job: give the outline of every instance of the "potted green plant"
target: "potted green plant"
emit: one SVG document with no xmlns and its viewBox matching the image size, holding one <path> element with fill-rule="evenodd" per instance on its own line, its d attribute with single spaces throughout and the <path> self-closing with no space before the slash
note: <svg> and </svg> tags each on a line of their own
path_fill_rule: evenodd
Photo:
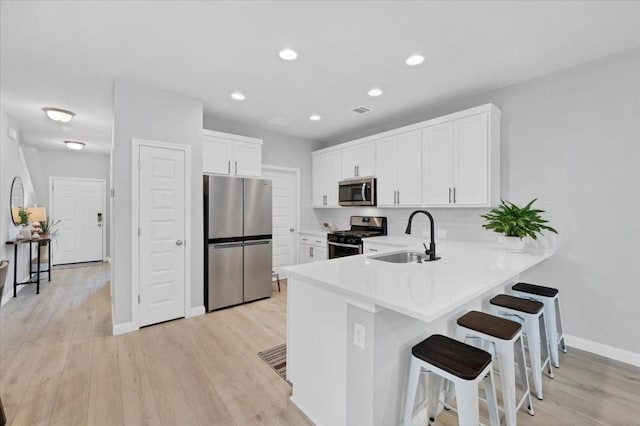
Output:
<svg viewBox="0 0 640 426">
<path fill-rule="evenodd" d="M 57 235 L 57 226 L 61 220 L 53 221 L 48 217 L 45 221 L 40 222 L 40 237 L 49 237 L 52 241 Z M 43 264 L 49 263 L 48 254 L 48 241 L 43 241 L 39 247 L 40 251 L 40 263 Z"/>
<path fill-rule="evenodd" d="M 19 222 L 18 225 L 20 225 L 20 230 L 17 238 L 22 239 L 27 239 L 31 238 L 31 233 L 28 227 L 28 218 L 31 213 L 21 206 L 18 211 Z"/>
<path fill-rule="evenodd" d="M 500 206 L 480 216 L 486 220 L 486 223 L 482 225 L 485 229 L 492 230 L 505 236 L 505 245 L 507 250 L 518 252 L 522 251 L 526 242 L 525 237 L 530 237 L 536 241 L 538 235 L 542 235 L 542 231 L 546 231 L 558 233 L 555 229 L 547 225 L 548 221 L 542 218 L 541 214 L 546 211 L 532 208 L 533 203 L 538 199 L 534 199 L 525 206 L 520 207 L 513 203 L 502 200 Z"/>
</svg>

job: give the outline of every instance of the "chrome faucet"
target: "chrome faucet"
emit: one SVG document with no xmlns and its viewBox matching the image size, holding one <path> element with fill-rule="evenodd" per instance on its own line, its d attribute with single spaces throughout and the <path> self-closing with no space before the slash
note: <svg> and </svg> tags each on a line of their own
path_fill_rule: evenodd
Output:
<svg viewBox="0 0 640 426">
<path fill-rule="evenodd" d="M 441 258 L 436 256 L 436 249 L 434 231 L 434 221 L 432 215 L 428 211 L 424 210 L 415 210 L 409 217 L 407 226 L 405 232 L 407 234 L 411 234 L 412 221 L 414 216 L 419 213 L 423 213 L 429 218 L 430 224 L 430 244 L 428 249 L 425 244 L 423 243 L 425 250 L 425 254 L 429 256 L 428 261 L 435 261 Z"/>
</svg>

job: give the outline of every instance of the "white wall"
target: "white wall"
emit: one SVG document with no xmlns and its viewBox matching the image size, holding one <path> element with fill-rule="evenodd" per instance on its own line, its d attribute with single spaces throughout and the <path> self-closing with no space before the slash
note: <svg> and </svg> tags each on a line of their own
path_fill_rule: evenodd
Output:
<svg viewBox="0 0 640 426">
<path fill-rule="evenodd" d="M 321 148 L 318 143 L 268 130 L 217 119 L 210 117 L 204 117 L 204 128 L 224 132 L 263 139 L 263 164 L 295 168 L 300 169 L 300 186 L 301 200 L 300 225 L 301 229 L 317 227 L 318 223 L 312 208 L 311 181 L 311 151 Z"/>
<path fill-rule="evenodd" d="M 19 176 L 22 180 L 25 193 L 25 205 L 30 207 L 34 202 L 34 193 L 32 181 L 22 153 L 22 148 L 19 142 L 20 136 L 18 131 L 18 140 L 11 140 L 8 135 L 9 129 L 18 130 L 15 122 L 4 110 L 0 110 L 0 259 L 6 259 L 11 262 L 5 284 L 4 297 L 11 297 L 13 290 L 13 247 L 4 245 L 6 241 L 15 238 L 20 228 L 13 225 L 10 212 L 10 199 L 11 185 L 14 177 Z M 22 281 L 28 277 L 28 251 L 20 249 L 18 269 L 18 279 Z"/>
<path fill-rule="evenodd" d="M 524 202 L 536 197 L 552 212 L 552 225 L 560 232 L 556 254 L 527 277 L 532 282 L 551 285 L 560 289 L 566 332 L 578 337 L 640 354 L 640 340 L 637 329 L 640 318 L 637 302 L 640 298 L 640 265 L 638 261 L 640 230 L 640 48 L 475 97 L 441 105 L 411 116 L 392 120 L 366 132 L 353 133 L 331 143 L 339 143 L 490 102 L 502 109 L 501 137 L 502 197 L 517 202 Z M 444 209 L 436 211 L 439 221 L 462 213 Z M 469 223 L 477 222 L 477 212 L 468 212 Z M 319 218 L 333 213 L 316 210 Z"/>
<path fill-rule="evenodd" d="M 116 194 L 112 201 L 113 212 L 112 223 L 112 295 L 114 325 L 124 325 L 132 321 L 132 284 L 131 279 L 132 261 L 131 237 L 133 233 L 131 215 L 131 187 L 132 138 L 137 138 L 191 146 L 192 164 L 192 203 L 186 214 L 190 214 L 192 234 L 189 242 L 192 250 L 191 276 L 191 298 L 191 308 L 197 308 L 203 306 L 203 222 L 202 195 L 202 102 L 198 99 L 175 93 L 157 89 L 122 80 L 116 79 L 114 85 L 114 126 L 112 154 L 113 170 L 113 188 Z"/>
<path fill-rule="evenodd" d="M 40 206 L 47 207 L 47 213 L 50 214 L 49 191 L 49 177 L 64 177 L 101 179 L 105 180 L 106 196 L 105 210 L 103 214 L 105 226 L 106 252 L 105 256 L 109 256 L 110 251 L 109 230 L 109 209 L 110 199 L 108 195 L 109 189 L 109 156 L 105 154 L 97 154 L 80 152 L 68 150 L 46 150 L 24 146 L 23 150 L 26 161 L 30 171 L 35 191 L 35 202 Z"/>
</svg>

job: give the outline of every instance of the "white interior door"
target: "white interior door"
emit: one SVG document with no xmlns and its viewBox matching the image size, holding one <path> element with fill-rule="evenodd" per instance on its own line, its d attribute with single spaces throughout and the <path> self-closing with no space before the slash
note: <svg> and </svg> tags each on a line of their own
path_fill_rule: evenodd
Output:
<svg viewBox="0 0 640 426">
<path fill-rule="evenodd" d="M 297 199 L 298 195 L 298 175 L 296 170 L 289 170 L 265 167 L 263 170 L 263 178 L 272 180 L 272 192 L 273 200 L 272 204 L 273 214 L 273 249 L 272 253 L 273 259 L 272 264 L 274 269 L 288 265 L 293 265 L 297 263 L 296 256 L 297 227 L 299 204 Z"/>
<path fill-rule="evenodd" d="M 99 180 L 72 178 L 56 178 L 51 179 L 51 208 L 50 216 L 51 220 L 59 220 L 57 241 L 52 246 L 52 265 L 62 264 L 86 262 L 103 260 L 103 247 L 105 216 L 105 180 Z"/>
<path fill-rule="evenodd" d="M 139 236 L 139 325 L 143 326 L 157 323 L 185 316 L 185 194 L 187 190 L 185 183 L 185 154 L 183 150 L 140 145 L 139 150 L 139 181 L 138 186 L 140 231 Z"/>
</svg>

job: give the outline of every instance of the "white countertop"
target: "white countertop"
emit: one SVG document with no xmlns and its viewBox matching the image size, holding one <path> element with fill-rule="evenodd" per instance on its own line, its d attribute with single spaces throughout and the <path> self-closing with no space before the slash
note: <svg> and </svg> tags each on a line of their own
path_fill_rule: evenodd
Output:
<svg viewBox="0 0 640 426">
<path fill-rule="evenodd" d="M 428 322 L 435 320 L 462 305 L 493 290 L 549 257 L 551 254 L 508 253 L 498 244 L 465 243 L 450 241 L 438 242 L 437 254 L 443 258 L 435 262 L 395 264 L 371 259 L 379 254 L 351 256 L 325 261 L 292 266 L 283 268 L 289 275 L 344 294 L 362 302 L 379 306 Z M 399 237 L 412 249 L 416 249 L 426 240 L 413 237 Z M 376 237 L 369 240 L 389 241 L 398 241 L 398 237 Z M 403 250 L 399 249 L 384 254 Z"/>
</svg>

